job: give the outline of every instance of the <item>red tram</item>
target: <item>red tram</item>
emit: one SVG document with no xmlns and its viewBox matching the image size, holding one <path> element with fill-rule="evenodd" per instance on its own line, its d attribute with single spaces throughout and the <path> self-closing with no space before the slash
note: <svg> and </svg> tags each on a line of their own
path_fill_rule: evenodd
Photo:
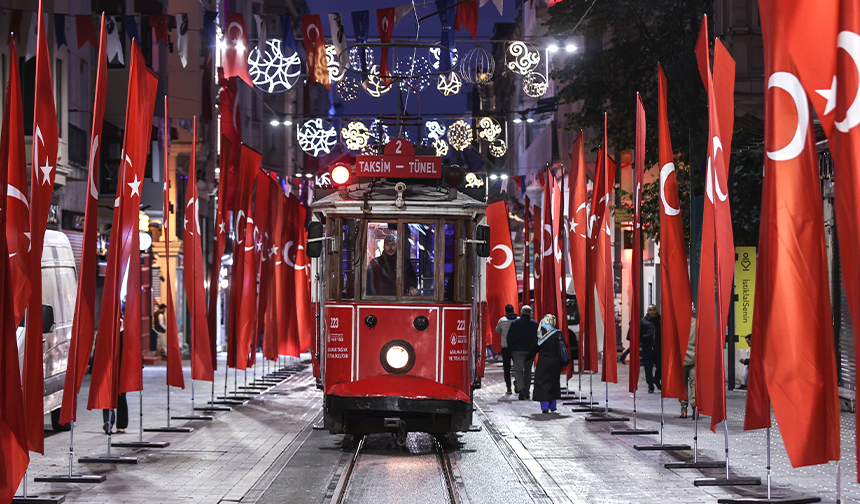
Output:
<svg viewBox="0 0 860 504">
<path fill-rule="evenodd" d="M 483 375 L 483 342 L 480 334 L 484 260 L 489 251 L 489 228 L 479 224 L 484 217 L 486 194 L 484 179 L 455 167 L 442 167 L 440 157 L 416 155 L 407 140 L 395 139 L 388 143 L 384 156 L 357 156 L 354 167 L 340 164 L 318 177 L 317 199 L 312 206 L 315 222 L 310 225 L 308 255 L 314 257 L 318 321 L 316 347 L 318 386 L 324 390 L 325 426 L 332 433 L 364 434 L 378 432 L 398 432 L 398 442 L 405 442 L 406 431 L 441 433 L 467 430 L 472 422 L 473 394 Z"/>
</svg>

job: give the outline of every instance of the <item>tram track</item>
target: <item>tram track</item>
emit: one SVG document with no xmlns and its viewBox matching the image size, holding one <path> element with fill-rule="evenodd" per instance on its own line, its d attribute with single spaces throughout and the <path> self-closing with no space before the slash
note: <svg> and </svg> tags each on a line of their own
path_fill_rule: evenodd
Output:
<svg viewBox="0 0 860 504">
<path fill-rule="evenodd" d="M 458 490 L 459 484 L 455 476 L 445 441 L 425 433 L 413 433 L 405 446 L 401 448 L 394 447 L 395 443 L 385 434 L 378 434 L 361 437 L 357 442 L 354 451 L 342 460 L 341 466 L 334 476 L 337 482 L 330 494 L 329 504 L 346 504 L 352 502 L 363 502 L 373 495 L 378 502 L 388 501 L 378 496 L 396 495 L 403 490 L 397 486 L 408 485 L 410 489 L 423 489 L 429 501 L 439 502 L 442 500 L 430 498 L 433 494 L 450 504 L 462 504 Z M 401 477 L 390 477 L 393 472 L 396 476 L 399 472 Z M 429 462 L 430 458 L 435 459 L 435 465 Z M 436 471 L 431 470 L 430 466 L 436 467 Z M 373 489 L 368 485 L 372 481 Z"/>
</svg>

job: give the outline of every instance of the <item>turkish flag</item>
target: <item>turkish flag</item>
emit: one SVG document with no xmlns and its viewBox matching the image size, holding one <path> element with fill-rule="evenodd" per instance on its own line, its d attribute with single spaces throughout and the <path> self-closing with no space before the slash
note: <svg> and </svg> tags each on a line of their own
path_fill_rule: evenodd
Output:
<svg viewBox="0 0 860 504">
<path fill-rule="evenodd" d="M 228 78 L 236 76 L 243 80 L 248 85 L 253 87 L 253 82 L 250 76 L 247 63 L 248 53 L 250 49 L 243 14 L 239 13 L 228 13 L 225 14 L 226 18 L 226 27 L 224 31 L 223 43 L 225 44 L 221 60 L 222 64 L 224 77 Z"/>
<path fill-rule="evenodd" d="M 185 211 L 184 234 L 183 238 L 185 254 L 184 263 L 185 269 L 184 284 L 191 320 L 191 361 L 192 379 L 210 381 L 214 379 L 209 329 L 206 316 L 206 300 L 204 286 L 204 270 L 202 250 L 202 236 L 199 220 L 199 203 L 195 157 L 196 153 L 197 121 L 195 116 L 193 120 L 193 137 L 189 173 L 187 181 Z"/>
<path fill-rule="evenodd" d="M 0 453 L 0 501 L 10 503 L 29 465 L 29 457 L 25 416 L 20 413 L 24 408 L 17 344 L 13 298 L 20 295 L 13 286 L 6 234 L 0 232 Z M 4 105 L 3 126 L 0 135 L 0 164 L 9 158 L 10 144 L 19 141 L 13 137 L 11 125 L 14 108 L 18 108 L 17 115 L 21 118 L 21 106 L 16 48 L 13 41 L 11 47 L 10 69 Z M 0 202 L 7 197 L 7 170 L 0 166 Z M 0 204 L 0 230 L 6 228 L 9 206 Z M 23 128 L 20 128 L 20 140 L 23 144 Z M 17 89 L 17 100 L 14 94 Z"/>
<path fill-rule="evenodd" d="M 301 226 L 299 221 L 301 206 L 298 199 L 291 193 L 286 202 L 286 214 L 283 225 L 283 236 L 284 244 L 282 248 L 282 263 L 278 276 L 283 283 L 282 291 L 283 313 L 278 322 L 279 326 L 279 354 L 298 357 L 300 352 L 300 345 L 297 320 L 298 314 L 296 284 L 296 239 Z"/>
<path fill-rule="evenodd" d="M 395 8 L 377 9 L 377 21 L 380 40 L 382 44 L 389 44 L 391 40 L 393 32 L 395 19 Z M 384 46 L 381 50 L 381 58 L 379 70 L 379 75 L 385 85 L 389 85 L 388 54 L 388 47 Z"/>
<path fill-rule="evenodd" d="M 161 42 L 168 42 L 168 17 L 165 15 L 151 15 L 149 18 L 149 24 L 153 31 L 154 39 L 155 43 L 157 44 Z"/>
<path fill-rule="evenodd" d="M 320 18 L 318 14 L 304 14 L 302 18 L 303 40 L 306 53 L 306 61 L 308 72 L 308 89 L 312 89 L 314 84 L 318 82 L 328 89 L 331 89 L 329 73 L 327 60 L 325 52 L 325 42 L 322 30 L 322 26 Z"/>
<path fill-rule="evenodd" d="M 630 304 L 630 347 L 629 392 L 633 393 L 637 390 L 640 370 L 640 321 L 642 317 L 641 292 L 642 268 L 641 211 L 642 185 L 644 176 L 646 121 L 644 107 L 641 100 L 641 96 L 637 93 L 635 147 L 635 153 L 633 199 L 633 237 L 630 281 L 632 294 Z"/>
<path fill-rule="evenodd" d="M 458 4 L 455 17 L 454 26 L 457 31 L 461 31 L 459 26 L 464 25 L 473 38 L 476 39 L 478 26 L 478 21 L 479 5 L 478 0 L 467 0 Z"/>
<path fill-rule="evenodd" d="M 530 251 L 530 218 L 531 208 L 528 196 L 525 196 L 524 203 L 524 224 L 523 235 L 524 245 L 523 268 L 523 283 L 521 299 L 523 305 L 531 305 L 531 275 L 529 265 L 531 256 Z"/>
<path fill-rule="evenodd" d="M 16 327 L 22 319 L 28 304 L 31 289 L 29 271 L 29 257 L 31 249 L 30 212 L 27 190 L 27 176 L 23 111 L 17 50 L 14 43 L 10 47 L 10 57 L 9 78 L 6 89 L 5 112 L 3 116 L 3 127 L 7 135 L 7 143 L 0 159 L 0 163 L 9 160 L 6 169 L 8 185 L 6 195 L 7 211 L 5 233 L 10 265 L 9 272 L 13 287 L 14 320 Z"/>
<path fill-rule="evenodd" d="M 691 291 L 685 241 L 673 152 L 669 133 L 667 105 L 667 82 L 662 67 L 658 65 L 658 123 L 660 178 L 660 241 L 662 317 L 661 321 L 662 339 L 661 370 L 662 397 L 686 399 L 686 380 L 683 374 L 683 363 L 688 345 L 692 311 Z"/>
<path fill-rule="evenodd" d="M 560 240 L 559 234 L 561 219 L 561 191 L 552 173 L 547 170 L 544 191 L 541 242 L 542 240 L 541 257 L 541 307 L 540 318 L 548 314 L 554 315 L 557 320 L 557 327 L 560 331 L 566 327 L 566 320 L 560 307 L 564 303 L 563 292 L 561 288 L 561 264 L 562 252 L 559 246 Z"/>
<path fill-rule="evenodd" d="M 306 351 L 311 348 L 311 334 L 314 316 L 311 305 L 310 286 L 310 271 L 311 265 L 310 260 L 307 256 L 305 250 L 307 239 L 307 233 L 305 225 L 307 218 L 307 209 L 304 205 L 300 205 L 296 222 L 296 244 L 294 264 L 297 313 L 296 317 L 299 343 L 301 351 Z"/>
<path fill-rule="evenodd" d="M 90 359 L 95 332 L 95 299 L 96 295 L 98 222 L 97 221 L 98 190 L 97 185 L 99 177 L 98 171 L 102 126 L 105 108 L 107 81 L 107 45 L 104 13 L 101 22 L 101 31 L 95 91 L 88 176 L 88 188 L 86 196 L 81 265 L 69 352 L 68 366 L 64 382 L 64 392 L 60 420 L 61 425 L 76 419 L 77 397 Z"/>
<path fill-rule="evenodd" d="M 279 354 L 279 335 L 280 323 L 283 313 L 281 307 L 285 306 L 285 286 L 282 276 L 284 266 L 282 253 L 284 240 L 284 223 L 286 207 L 286 198 L 278 182 L 272 181 L 270 200 L 270 245 L 267 258 L 267 272 L 261 279 L 267 277 L 267 303 L 275 308 L 265 310 L 264 317 L 263 356 L 269 360 L 276 360 Z"/>
<path fill-rule="evenodd" d="M 141 191 L 151 133 L 151 127 L 158 80 L 154 73 L 146 68 L 144 58 L 137 44 L 134 40 L 132 44 L 123 151 L 125 155 L 120 164 L 120 183 L 117 188 L 109 253 L 99 321 L 99 330 L 93 362 L 88 409 L 115 409 L 119 393 L 142 389 L 141 376 L 142 356 L 140 346 L 140 324 L 141 302 L 139 276 L 138 226 Z M 120 303 L 122 280 L 128 272 L 125 312 L 125 332 L 120 332 Z M 123 352 L 121 357 L 119 339 L 123 337 Z"/>
<path fill-rule="evenodd" d="M 542 248 L 541 237 L 543 233 L 541 208 L 537 206 L 533 206 L 532 221 L 532 247 L 531 245 L 533 260 L 532 265 L 534 273 L 534 306 L 532 306 L 535 320 L 539 321 L 542 317 L 542 275 L 541 258 Z"/>
<path fill-rule="evenodd" d="M 51 62 L 48 50 L 41 0 L 38 15 L 38 39 L 34 102 L 33 141 L 30 206 L 30 227 L 31 237 L 30 262 L 31 292 L 26 321 L 26 337 L 23 376 L 23 382 L 29 447 L 31 451 L 44 452 L 44 430 L 40 420 L 44 414 L 43 407 L 44 387 L 42 313 L 42 286 L 40 273 L 43 243 L 50 208 L 56 169 L 58 142 L 58 126 L 53 97 L 53 87 L 51 75 Z"/>
<path fill-rule="evenodd" d="M 268 307 L 269 298 L 268 291 L 271 279 L 271 273 L 269 257 L 271 250 L 272 235 L 270 227 L 272 222 L 271 207 L 272 195 L 275 189 L 274 182 L 265 171 L 261 169 L 257 172 L 255 211 L 255 223 L 259 231 L 257 235 L 257 245 L 255 249 L 256 266 L 259 273 L 256 321 L 256 328 L 254 334 L 254 343 L 251 348 L 252 362 L 256 362 L 256 350 L 258 346 L 258 340 L 263 330 L 265 323 L 265 312 Z"/>
<path fill-rule="evenodd" d="M 486 261 L 486 287 L 488 307 L 491 316 L 489 322 L 492 323 L 494 317 L 505 313 L 505 305 L 510 304 L 517 307 L 517 288 L 516 271 L 508 218 L 508 209 L 505 201 L 498 201 L 488 205 L 486 212 L 487 224 L 491 230 L 491 254 Z M 493 351 L 497 353 L 501 351 L 501 335 L 493 331 Z"/>
<path fill-rule="evenodd" d="M 238 177 L 238 172 L 241 150 L 239 146 L 242 142 L 241 136 L 241 116 L 235 78 L 222 87 L 219 94 L 220 112 L 220 122 L 222 138 L 229 142 L 226 146 L 222 142 L 222 149 L 220 157 L 220 171 L 219 184 L 225 185 L 225 192 L 223 200 L 225 222 L 227 222 L 227 212 L 240 210 L 237 203 Z"/>
<path fill-rule="evenodd" d="M 616 165 L 609 157 L 605 148 L 597 152 L 600 158 L 592 200 L 592 210 L 595 225 L 590 229 L 592 235 L 594 280 L 603 319 L 604 341 L 602 380 L 617 383 L 617 370 L 615 324 L 614 290 L 610 238 L 611 229 L 610 220 L 611 191 L 614 184 Z M 606 115 L 604 119 L 604 141 L 602 145 L 607 146 Z"/>
<path fill-rule="evenodd" d="M 228 227 L 228 212 L 226 208 L 226 196 L 227 186 L 226 179 L 229 169 L 227 165 L 232 149 L 232 144 L 222 132 L 221 139 L 221 151 L 219 159 L 220 172 L 218 189 L 217 208 L 213 252 L 210 269 L 208 321 L 210 340 L 210 351 L 213 371 L 217 369 L 217 358 L 216 351 L 218 328 L 217 308 L 219 296 L 221 259 L 225 249 Z"/>
<path fill-rule="evenodd" d="M 165 241 L 165 251 L 163 268 L 165 279 L 165 294 L 166 308 L 165 319 L 166 331 L 165 335 L 166 343 L 167 364 L 166 381 L 167 385 L 184 389 L 184 381 L 173 294 L 173 284 L 171 280 L 169 263 L 170 257 L 169 239 L 170 235 L 170 180 L 168 168 L 169 162 L 169 135 L 164 135 L 163 186 L 163 225 Z M 164 104 L 164 117 L 168 119 L 167 98 L 165 95 Z M 193 254 L 187 249 L 184 257 L 188 258 Z M 186 278 L 194 272 L 188 267 Z M 193 301 L 189 295 L 189 307 Z M 191 162 L 193 166 L 194 161 L 192 153 Z"/>
<path fill-rule="evenodd" d="M 568 212 L 570 219 L 568 235 L 570 255 L 570 267 L 580 313 L 579 364 L 581 370 L 598 371 L 596 341 L 590 342 L 588 336 L 588 325 L 593 323 L 592 317 L 594 312 L 592 307 L 593 287 L 589 292 L 587 285 L 588 257 L 589 257 L 587 232 L 588 226 L 588 210 L 587 177 L 584 158 L 584 136 L 581 131 L 575 139 L 572 150 L 571 169 L 569 176 L 569 205 Z"/>
</svg>

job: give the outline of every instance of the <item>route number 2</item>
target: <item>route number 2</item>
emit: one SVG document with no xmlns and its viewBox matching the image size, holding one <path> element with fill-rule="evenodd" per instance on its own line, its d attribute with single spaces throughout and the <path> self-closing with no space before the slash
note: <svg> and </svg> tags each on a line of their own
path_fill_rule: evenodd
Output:
<svg viewBox="0 0 860 504">
<path fill-rule="evenodd" d="M 402 140 L 397 140 L 396 143 L 396 148 L 395 153 L 398 154 L 402 154 Z"/>
</svg>

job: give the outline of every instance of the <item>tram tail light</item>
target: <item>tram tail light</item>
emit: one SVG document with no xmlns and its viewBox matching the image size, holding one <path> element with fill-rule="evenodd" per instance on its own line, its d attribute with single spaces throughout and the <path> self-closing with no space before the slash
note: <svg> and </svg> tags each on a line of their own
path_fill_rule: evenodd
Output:
<svg viewBox="0 0 860 504">
<path fill-rule="evenodd" d="M 346 166 L 342 165 L 338 165 L 333 168 L 331 172 L 332 182 L 336 185 L 342 185 L 348 182 L 350 178 L 350 171 Z"/>
</svg>

